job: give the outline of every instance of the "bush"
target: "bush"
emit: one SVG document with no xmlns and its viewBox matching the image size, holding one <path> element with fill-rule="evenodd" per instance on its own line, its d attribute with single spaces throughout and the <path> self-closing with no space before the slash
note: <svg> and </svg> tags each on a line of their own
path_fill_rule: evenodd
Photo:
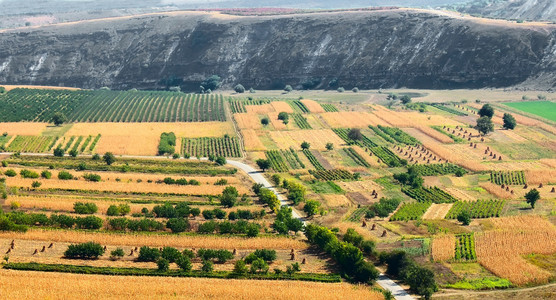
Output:
<svg viewBox="0 0 556 300">
<path fill-rule="evenodd" d="M 97 212 L 98 210 L 98 208 L 96 204 L 94 203 L 87 203 L 78 202 L 74 203 L 74 209 L 75 213 L 80 214 L 93 214 Z"/>
<path fill-rule="evenodd" d="M 52 175 L 53 174 L 49 171 L 45 170 L 41 172 L 41 177 L 47 179 L 51 179 Z"/>
<path fill-rule="evenodd" d="M 181 253 L 176 248 L 170 247 L 164 247 L 161 252 L 161 258 L 168 260 L 171 263 L 175 262 L 181 257 Z"/>
<path fill-rule="evenodd" d="M 169 270 L 169 261 L 163 258 L 161 258 L 157 260 L 157 266 L 159 271 L 165 272 Z"/>
<path fill-rule="evenodd" d="M 83 175 L 83 178 L 87 181 L 96 182 L 100 182 L 101 180 L 101 176 L 97 174 L 87 173 Z"/>
<path fill-rule="evenodd" d="M 115 155 L 110 152 L 106 152 L 103 157 L 103 159 L 107 165 L 112 165 L 116 160 Z"/>
<path fill-rule="evenodd" d="M 261 273 L 265 274 L 268 272 L 269 268 L 268 264 L 262 259 L 260 258 L 256 258 L 251 264 L 250 272 L 254 274 L 257 273 Z"/>
<path fill-rule="evenodd" d="M 123 249 L 122 248 L 118 248 L 112 251 L 111 250 L 110 257 L 113 259 L 117 259 L 122 258 L 125 254 Z"/>
<path fill-rule="evenodd" d="M 27 170 L 28 169 L 24 169 L 20 171 L 20 176 L 21 174 L 22 178 L 29 178 L 34 179 L 39 178 L 39 174 L 33 171 Z"/>
<path fill-rule="evenodd" d="M 77 149 L 73 149 L 69 151 L 69 155 L 72 157 L 77 157 L 79 152 L 78 151 Z"/>
<path fill-rule="evenodd" d="M 250 254 L 245 258 L 245 262 L 251 264 L 255 259 L 260 258 L 267 262 L 272 262 L 276 260 L 277 258 L 277 254 L 275 250 L 265 249 L 259 249 Z"/>
<path fill-rule="evenodd" d="M 352 92 L 357 93 L 359 92 L 359 89 L 356 87 L 355 86 L 352 90 Z"/>
<path fill-rule="evenodd" d="M 86 216 L 88 217 L 81 218 L 79 217 L 75 219 L 75 223 L 78 229 L 87 229 L 96 230 L 101 228 L 103 224 L 103 220 L 101 218 L 94 216 Z"/>
<path fill-rule="evenodd" d="M 244 93 L 245 91 L 245 89 L 243 85 L 239 84 L 238 84 L 234 87 L 234 91 L 238 93 Z"/>
<path fill-rule="evenodd" d="M 99 243 L 89 242 L 88 243 L 76 244 L 69 245 L 67 249 L 64 253 L 64 258 L 77 259 L 98 259 L 98 257 L 103 255 L 105 251 L 103 247 Z"/>
<path fill-rule="evenodd" d="M 202 264 L 201 271 L 205 273 L 209 273 L 213 272 L 213 263 L 210 261 L 206 260 L 202 262 Z"/>
<path fill-rule="evenodd" d="M 464 225 L 466 226 L 470 224 L 471 220 L 471 218 L 470 214 L 467 210 L 463 210 L 458 214 L 457 219 L 460 222 Z"/>
<path fill-rule="evenodd" d="M 233 274 L 240 275 L 245 275 L 248 273 L 248 269 L 244 260 L 238 260 L 234 265 Z"/>
<path fill-rule="evenodd" d="M 158 148 L 158 153 L 159 155 L 163 155 L 167 154 L 169 155 L 174 154 L 175 150 L 176 141 L 176 137 L 174 133 L 172 132 L 165 132 L 161 134 L 160 140 Z M 178 156 L 179 158 L 179 153 Z"/>
<path fill-rule="evenodd" d="M 198 233 L 205 234 L 209 234 L 214 233 L 214 232 L 216 229 L 216 223 L 213 221 L 208 221 L 210 222 L 206 222 L 199 225 L 198 229 Z"/>
<path fill-rule="evenodd" d="M 176 263 L 181 270 L 186 272 L 190 272 L 192 269 L 192 264 L 190 259 L 191 258 L 185 255 L 181 255 L 176 261 Z"/>
<path fill-rule="evenodd" d="M 289 92 L 293 91 L 293 89 L 291 85 L 287 85 L 284 87 L 284 91 Z"/>
<path fill-rule="evenodd" d="M 59 146 L 58 147 L 54 149 L 53 153 L 55 157 L 63 157 L 65 153 L 65 150 Z"/>
<path fill-rule="evenodd" d="M 69 180 L 74 179 L 74 176 L 70 173 L 66 171 L 60 171 L 58 174 L 58 179 L 63 180 Z"/>
<path fill-rule="evenodd" d="M 187 219 L 179 218 L 172 218 L 167 221 L 166 226 L 168 228 L 174 233 L 178 233 L 186 231 L 189 227 L 189 223 Z"/>
<path fill-rule="evenodd" d="M 9 169 L 5 171 L 4 174 L 9 177 L 15 177 L 17 175 L 16 171 L 12 169 Z"/>
<path fill-rule="evenodd" d="M 345 92 L 345 88 L 341 87 L 340 86 L 337 90 L 337 92 L 341 93 Z"/>
<path fill-rule="evenodd" d="M 160 253 L 159 249 L 155 248 L 151 248 L 146 246 L 144 246 L 140 248 L 139 253 L 137 260 L 143 262 L 153 262 L 157 261 L 160 257 Z"/>
<path fill-rule="evenodd" d="M 219 249 L 221 250 L 205 249 L 199 249 L 196 255 L 204 261 L 207 261 L 216 259 L 219 263 L 224 263 L 229 260 L 233 258 L 233 255 L 231 251 L 225 250 Z"/>
</svg>

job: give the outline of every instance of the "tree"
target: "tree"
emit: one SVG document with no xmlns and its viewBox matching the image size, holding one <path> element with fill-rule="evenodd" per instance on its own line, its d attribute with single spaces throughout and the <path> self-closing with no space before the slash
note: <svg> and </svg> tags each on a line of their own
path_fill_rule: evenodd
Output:
<svg viewBox="0 0 556 300">
<path fill-rule="evenodd" d="M 247 274 L 248 270 L 248 269 L 244 260 L 241 259 L 237 261 L 236 262 L 234 266 L 233 273 L 237 275 L 243 275 Z"/>
<path fill-rule="evenodd" d="M 86 243 L 69 245 L 67 249 L 64 253 L 64 257 L 74 259 L 96 259 L 100 256 L 104 254 L 105 250 L 100 244 L 92 242 L 88 242 Z"/>
<path fill-rule="evenodd" d="M 59 146 L 55 149 L 54 150 L 54 156 L 59 157 L 63 157 L 65 153 L 65 150 Z"/>
<path fill-rule="evenodd" d="M 189 223 L 187 219 L 181 218 L 171 218 L 166 222 L 166 227 L 170 229 L 173 233 L 178 233 L 186 231 L 189 227 Z"/>
<path fill-rule="evenodd" d="M 252 272 L 250 273 L 262 273 L 264 274 L 268 272 L 269 267 L 267 263 L 261 258 L 257 258 L 252 262 L 250 271 Z"/>
<path fill-rule="evenodd" d="M 352 128 L 348 133 L 348 137 L 353 140 L 355 141 L 360 140 L 364 137 L 363 136 L 360 130 L 361 129 L 356 128 Z"/>
<path fill-rule="evenodd" d="M 313 216 L 318 213 L 320 205 L 320 202 L 319 202 L 315 200 L 307 200 L 305 205 L 303 209 L 306 214 L 310 217 Z"/>
<path fill-rule="evenodd" d="M 333 143 L 330 143 L 330 142 L 325 145 L 327 146 L 325 146 L 328 151 L 330 151 L 334 149 L 334 147 Z"/>
<path fill-rule="evenodd" d="M 494 110 L 492 106 L 489 104 L 484 104 L 482 108 L 478 111 L 480 117 L 485 117 L 492 118 L 494 114 Z"/>
<path fill-rule="evenodd" d="M 176 261 L 176 264 L 179 266 L 182 271 L 189 272 L 192 270 L 192 265 L 191 261 L 189 257 L 185 255 L 181 255 Z"/>
<path fill-rule="evenodd" d="M 512 130 L 516 127 L 517 123 L 515 119 L 512 115 L 508 113 L 504 113 L 503 118 L 503 126 L 505 129 Z"/>
<path fill-rule="evenodd" d="M 122 258 L 125 254 L 123 249 L 122 248 L 118 248 L 110 252 L 110 257 L 112 260 L 116 260 Z"/>
<path fill-rule="evenodd" d="M 466 210 L 462 210 L 457 217 L 457 220 L 462 223 L 462 224 L 466 226 L 470 224 L 471 220 L 471 217 L 468 211 Z"/>
<path fill-rule="evenodd" d="M 59 126 L 66 122 L 67 122 L 67 118 L 64 114 L 60 112 L 57 112 L 53 114 L 52 118 L 52 122 L 57 126 Z"/>
<path fill-rule="evenodd" d="M 261 170 L 262 168 L 262 170 L 264 173 L 266 169 L 270 168 L 270 161 L 265 159 L 258 159 L 256 162 L 256 163 Z"/>
<path fill-rule="evenodd" d="M 289 92 L 293 91 L 293 89 L 291 85 L 287 85 L 284 87 L 284 91 Z"/>
<path fill-rule="evenodd" d="M 301 147 L 303 150 L 311 148 L 310 147 L 310 143 L 309 143 L 305 141 L 304 140 L 301 144 Z"/>
<path fill-rule="evenodd" d="M 202 264 L 201 271 L 205 273 L 209 273 L 213 272 L 213 265 L 212 261 L 208 260 L 203 260 Z"/>
<path fill-rule="evenodd" d="M 280 112 L 278 115 L 278 119 L 284 121 L 284 122 L 286 125 L 289 120 L 289 116 L 287 112 Z"/>
<path fill-rule="evenodd" d="M 215 163 L 222 166 L 223 164 L 224 166 L 227 162 L 226 158 L 222 156 L 218 156 L 215 160 Z"/>
<path fill-rule="evenodd" d="M 352 92 L 357 93 L 359 92 L 359 88 L 358 87 L 354 87 L 352 90 Z"/>
<path fill-rule="evenodd" d="M 212 75 L 204 80 L 201 84 L 202 90 L 209 91 L 207 90 L 213 91 L 219 88 L 221 84 L 221 78 L 217 75 Z"/>
<path fill-rule="evenodd" d="M 69 151 L 69 155 L 72 157 L 77 157 L 78 153 L 79 153 L 77 149 L 73 149 Z"/>
<path fill-rule="evenodd" d="M 534 210 L 535 204 L 540 198 L 540 194 L 538 190 L 537 189 L 533 189 L 531 190 L 525 194 L 525 198 L 527 203 L 530 204 Z"/>
<path fill-rule="evenodd" d="M 487 116 L 484 116 L 477 119 L 477 123 L 476 128 L 481 134 L 485 135 L 493 131 L 494 131 L 494 126 L 491 119 Z"/>
<path fill-rule="evenodd" d="M 341 93 L 345 92 L 345 88 L 341 87 L 340 86 L 337 90 L 337 92 Z"/>
<path fill-rule="evenodd" d="M 115 155 L 110 152 L 106 152 L 103 157 L 103 159 L 106 163 L 108 165 L 112 165 L 116 160 Z"/>
<path fill-rule="evenodd" d="M 0 94 L 2 94 L 6 92 L 6 91 L 5 87 L 0 86 Z"/>
<path fill-rule="evenodd" d="M 162 272 L 165 272 L 169 270 L 169 261 L 167 259 L 161 258 L 159 260 L 158 258 L 157 264 L 158 270 Z"/>
<path fill-rule="evenodd" d="M 224 190 L 220 198 L 221 205 L 228 207 L 232 207 L 236 204 L 238 195 L 238 192 L 236 188 L 231 186 L 227 186 Z"/>
<path fill-rule="evenodd" d="M 38 188 L 42 185 L 41 182 L 37 181 L 33 181 L 31 187 L 32 185 L 33 190 L 34 189 Z"/>
<path fill-rule="evenodd" d="M 265 126 L 269 124 L 269 119 L 266 117 L 265 117 L 261 119 L 261 124 Z"/>
<path fill-rule="evenodd" d="M 245 91 L 245 87 L 242 85 L 241 84 L 237 84 L 234 88 L 234 91 L 237 93 L 244 93 Z"/>
<path fill-rule="evenodd" d="M 402 100 L 400 101 L 404 104 L 408 104 L 411 103 L 412 100 L 410 96 L 406 95 L 403 95 L 400 99 Z"/>
</svg>

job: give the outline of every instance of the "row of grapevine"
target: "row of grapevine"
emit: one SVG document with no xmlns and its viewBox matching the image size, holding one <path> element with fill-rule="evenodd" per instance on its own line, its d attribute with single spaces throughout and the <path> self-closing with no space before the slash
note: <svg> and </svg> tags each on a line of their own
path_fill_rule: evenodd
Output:
<svg viewBox="0 0 556 300">
<path fill-rule="evenodd" d="M 371 147 L 370 150 L 373 154 L 377 156 L 380 160 L 390 167 L 398 167 L 404 165 L 404 164 L 400 158 L 388 148 L 383 146 L 377 146 L 375 147 Z M 407 164 L 407 162 L 404 163 Z"/>
<path fill-rule="evenodd" d="M 5 135 L 0 135 L 0 147 L 2 147 L 3 148 L 6 143 L 13 137 L 8 135 L 3 136 Z"/>
<path fill-rule="evenodd" d="M 64 151 L 66 151 L 67 152 L 73 143 L 75 139 L 75 136 L 71 136 L 70 138 L 64 147 L 63 146 Z"/>
<path fill-rule="evenodd" d="M 498 185 L 503 185 L 501 184 L 510 185 L 522 185 L 526 184 L 526 180 L 525 175 L 523 171 L 491 171 L 490 174 L 490 181 Z"/>
<path fill-rule="evenodd" d="M 303 151 L 302 151 L 306 157 L 307 157 L 316 170 L 325 170 L 323 166 L 321 164 L 311 152 L 311 151 L 307 149 L 303 149 Z"/>
<path fill-rule="evenodd" d="M 101 135 L 99 134 L 95 137 L 94 141 L 91 144 L 89 148 L 89 151 L 92 152 L 96 146 L 101 137 Z"/>
<path fill-rule="evenodd" d="M 323 109 L 327 112 L 338 112 L 338 110 L 334 105 L 325 103 L 321 103 L 320 105 L 321 105 Z"/>
<path fill-rule="evenodd" d="M 362 139 L 360 140 L 355 141 L 348 137 L 348 132 L 349 134 L 350 129 L 344 128 L 334 128 L 333 131 L 349 145 L 354 145 L 354 144 L 358 145 L 362 147 L 366 147 L 370 148 L 378 146 L 377 144 L 370 140 L 367 136 L 363 135 Z"/>
<path fill-rule="evenodd" d="M 89 135 L 85 141 L 81 146 L 80 148 L 80 152 L 84 152 L 86 151 L 87 147 L 90 143 L 92 140 L 93 136 L 91 135 Z"/>
<path fill-rule="evenodd" d="M 446 216 L 446 219 L 456 219 L 459 214 L 463 211 L 466 211 L 470 214 L 471 218 L 479 218 L 500 217 L 501 212 L 504 206 L 505 202 L 504 200 L 479 200 L 467 202 L 461 201 L 456 201 Z"/>
<path fill-rule="evenodd" d="M 381 130 L 377 127 L 370 125 L 369 127 L 374 133 L 382 138 L 386 141 L 391 143 L 395 143 L 396 141 L 393 139 L 387 134 Z"/>
<path fill-rule="evenodd" d="M 281 152 L 277 150 L 271 150 L 266 152 L 266 158 L 270 161 L 271 167 L 274 171 L 279 172 L 287 172 L 290 170 L 289 169 L 281 154 Z"/>
<path fill-rule="evenodd" d="M 455 261 L 461 261 L 463 260 L 468 261 L 472 261 L 476 260 L 476 255 L 474 241 L 474 236 L 471 232 L 470 234 L 461 234 L 456 236 L 455 255 Z"/>
<path fill-rule="evenodd" d="M 232 113 L 246 113 L 247 111 L 243 100 L 229 98 L 228 102 Z"/>
<path fill-rule="evenodd" d="M 301 102 L 297 100 L 292 100 L 294 101 L 288 101 L 288 102 L 294 111 L 294 112 L 301 113 L 309 113 L 309 109 Z"/>
<path fill-rule="evenodd" d="M 311 125 L 310 125 L 305 117 L 303 117 L 303 115 L 299 113 L 294 113 L 290 115 L 293 119 L 296 125 L 301 129 L 312 129 Z"/>
<path fill-rule="evenodd" d="M 415 199 L 419 202 L 430 202 L 439 204 L 442 203 L 453 203 L 457 201 L 457 199 L 437 187 L 428 188 L 424 187 L 415 188 L 411 187 L 403 187 L 402 192 Z"/>
<path fill-rule="evenodd" d="M 415 164 L 410 167 L 413 171 L 415 173 L 422 176 L 432 176 L 452 174 L 460 173 L 463 174 L 467 173 L 467 171 L 459 166 L 449 163 L 443 163 L 439 164 Z"/>
<path fill-rule="evenodd" d="M 304 164 L 300 159 L 297 152 L 292 148 L 288 149 L 290 150 L 280 150 L 284 158 L 285 158 L 289 165 L 291 169 L 301 169 L 306 168 Z"/>
<path fill-rule="evenodd" d="M 78 148 L 81 143 L 82 142 L 84 138 L 83 136 L 79 136 L 77 140 L 73 146 L 72 149 L 72 151 L 78 151 Z"/>
<path fill-rule="evenodd" d="M 42 153 L 48 152 L 50 146 L 56 138 L 51 136 L 16 136 L 14 140 L 7 146 L 7 151 L 14 152 Z"/>
<path fill-rule="evenodd" d="M 61 137 L 55 137 L 52 141 L 48 147 L 48 151 L 51 151 L 59 139 Z"/>
<path fill-rule="evenodd" d="M 459 116 L 466 116 L 469 115 L 463 112 L 452 108 L 447 105 L 441 104 L 433 104 L 430 106 L 432 106 L 440 110 Z"/>
<path fill-rule="evenodd" d="M 362 157 L 352 148 L 345 148 L 343 149 L 346 154 L 359 165 L 365 167 L 370 167 L 370 166 L 366 160 Z"/>
<path fill-rule="evenodd" d="M 411 203 L 405 203 L 390 217 L 390 221 L 403 221 L 416 220 L 422 217 L 422 216 L 428 209 L 431 206 L 432 202 L 413 202 Z"/>
<path fill-rule="evenodd" d="M 456 143 L 465 143 L 468 142 L 464 139 L 455 135 L 450 132 L 443 129 L 443 127 L 434 125 L 430 127 L 441 133 L 449 137 Z"/>
<path fill-rule="evenodd" d="M 318 170 L 309 170 L 309 173 L 315 177 L 316 179 L 325 181 L 344 180 L 356 180 L 357 176 L 354 174 L 346 170 L 341 169 L 327 170 L 322 170 L 316 169 Z"/>
<path fill-rule="evenodd" d="M 385 133 L 398 142 L 403 144 L 415 146 L 421 144 L 418 140 L 398 128 L 381 126 L 382 125 L 378 125 L 378 128 Z"/>
<path fill-rule="evenodd" d="M 205 138 L 184 138 L 182 141 L 182 154 L 185 156 L 202 157 L 206 157 L 210 155 L 229 157 L 241 157 L 241 153 L 239 143 L 237 138 L 233 137 L 211 138 L 203 137 Z"/>
<path fill-rule="evenodd" d="M 60 112 L 66 115 L 71 122 L 186 122 L 209 121 L 226 121 L 224 102 L 222 95 L 209 94 L 188 94 L 172 92 L 154 91 L 85 91 L 26 89 L 19 88 L 0 95 L 0 121 L 10 122 L 25 121 L 36 121 L 51 122 L 54 112 Z"/>
</svg>

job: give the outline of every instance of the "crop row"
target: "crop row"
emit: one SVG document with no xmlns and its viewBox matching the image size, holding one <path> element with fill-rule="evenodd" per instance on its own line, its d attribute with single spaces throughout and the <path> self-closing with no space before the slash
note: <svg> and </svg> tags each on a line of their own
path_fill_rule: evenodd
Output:
<svg viewBox="0 0 556 300">
<path fill-rule="evenodd" d="M 321 105 L 323 109 L 327 112 L 338 112 L 338 110 L 334 105 L 326 103 L 322 103 L 319 105 Z"/>
<path fill-rule="evenodd" d="M 464 169 L 459 166 L 449 163 L 444 163 L 440 164 L 416 164 L 411 166 L 412 170 L 417 174 L 423 176 L 434 176 L 441 175 L 454 174 L 459 173 L 464 174 L 466 173 L 465 169 Z"/>
<path fill-rule="evenodd" d="M 398 142 L 401 143 L 408 145 L 412 145 L 413 146 L 421 144 L 418 140 L 398 128 L 381 126 L 382 125 L 378 125 L 378 128 L 385 133 Z"/>
<path fill-rule="evenodd" d="M 14 140 L 8 146 L 7 150 L 11 152 L 20 152 L 39 153 L 43 153 L 48 151 L 50 146 L 56 139 L 55 137 L 47 136 L 16 136 Z"/>
<path fill-rule="evenodd" d="M 415 202 L 411 203 L 405 203 L 391 216 L 390 221 L 402 221 L 415 220 L 420 218 L 428 209 L 431 206 L 432 202 Z"/>
<path fill-rule="evenodd" d="M 352 173 L 346 170 L 340 169 L 335 169 L 333 170 L 309 170 L 309 173 L 319 180 L 329 181 L 340 180 L 355 180 L 356 176 Z"/>
<path fill-rule="evenodd" d="M 103 90 L 87 91 L 24 89 L 18 88 L 0 96 L 3 104 L 0 108 L 0 121 L 38 121 L 51 122 L 54 112 L 60 112 L 66 115 L 71 122 L 185 122 L 208 121 L 226 121 L 223 97 L 219 95 L 205 95 L 155 91 L 107 91 Z"/>
<path fill-rule="evenodd" d="M 387 134 L 381 130 L 377 127 L 370 125 L 369 127 L 374 133 L 382 138 L 386 141 L 391 143 L 395 143 L 396 141 L 393 139 Z"/>
<path fill-rule="evenodd" d="M 467 114 L 443 104 L 432 104 L 431 106 L 435 107 L 436 108 L 458 116 L 467 116 Z"/>
<path fill-rule="evenodd" d="M 304 155 L 308 158 L 311 163 L 315 168 L 317 170 L 325 170 L 324 168 L 321 164 L 311 152 L 310 150 L 306 149 L 303 150 Z"/>
<path fill-rule="evenodd" d="M 446 216 L 446 219 L 456 219 L 462 211 L 467 211 L 471 218 L 480 218 L 499 217 L 505 202 L 504 200 L 479 200 L 467 202 L 461 201 L 456 201 Z"/>
<path fill-rule="evenodd" d="M 462 234 L 456 236 L 455 255 L 455 260 L 459 261 L 464 260 L 471 261 L 476 260 L 476 257 L 474 241 L 474 236 L 471 232 L 471 234 Z"/>
<path fill-rule="evenodd" d="M 456 143 L 465 143 L 466 141 L 466 140 L 460 137 L 456 136 L 448 131 L 444 130 L 443 127 L 439 126 L 434 126 L 434 125 L 430 127 L 441 133 L 448 136 L 449 137 Z"/>
<path fill-rule="evenodd" d="M 84 137 L 83 136 L 79 136 L 77 140 L 74 144 L 72 148 L 72 151 L 78 151 L 79 144 L 80 145 L 83 141 Z"/>
<path fill-rule="evenodd" d="M 372 141 L 367 137 L 363 135 L 362 139 L 356 141 L 348 137 L 348 132 L 349 134 L 350 129 L 342 128 L 334 128 L 333 131 L 349 145 L 353 145 L 355 144 L 363 147 L 367 147 L 370 148 L 378 146 L 377 144 Z"/>
<path fill-rule="evenodd" d="M 206 157 L 210 155 L 229 157 L 241 157 L 241 152 L 239 143 L 236 137 L 209 138 L 204 137 L 202 138 L 184 138 L 182 141 L 182 154 L 185 156 L 202 157 Z"/>
<path fill-rule="evenodd" d="M 266 152 L 266 156 L 269 161 L 270 161 L 271 167 L 274 171 L 279 172 L 287 172 L 290 170 L 289 169 L 281 154 L 281 152 L 277 150 L 271 150 Z"/>
<path fill-rule="evenodd" d="M 453 203 L 457 201 L 457 199 L 437 187 L 428 188 L 424 187 L 412 188 L 414 187 L 403 187 L 401 191 L 420 202 L 430 202 L 439 204 L 440 203 Z"/>
<path fill-rule="evenodd" d="M 523 171 L 491 171 L 490 176 L 490 181 L 498 185 L 503 185 L 501 184 L 510 185 L 522 185 L 526 184 L 526 179 Z"/>
<path fill-rule="evenodd" d="M 346 154 L 359 165 L 365 167 L 370 167 L 370 166 L 367 161 L 352 148 L 345 148 L 343 149 Z"/>
<path fill-rule="evenodd" d="M 305 117 L 303 117 L 303 115 L 299 113 L 292 113 L 291 116 L 296 124 L 300 129 L 312 129 L 311 125 L 310 125 Z"/>
<path fill-rule="evenodd" d="M 292 100 L 294 101 L 288 101 L 288 102 L 295 112 L 300 113 L 309 113 L 309 109 L 301 102 L 297 100 Z"/>
<path fill-rule="evenodd" d="M 371 147 L 370 150 L 372 153 L 376 155 L 379 159 L 390 167 L 398 167 L 403 165 L 404 164 L 400 158 L 388 148 L 383 146 L 377 146 L 375 147 Z"/>
<path fill-rule="evenodd" d="M 306 168 L 304 164 L 300 159 L 297 152 L 292 148 L 288 149 L 290 150 L 280 150 L 282 154 L 288 163 L 291 169 L 301 169 Z"/>
</svg>

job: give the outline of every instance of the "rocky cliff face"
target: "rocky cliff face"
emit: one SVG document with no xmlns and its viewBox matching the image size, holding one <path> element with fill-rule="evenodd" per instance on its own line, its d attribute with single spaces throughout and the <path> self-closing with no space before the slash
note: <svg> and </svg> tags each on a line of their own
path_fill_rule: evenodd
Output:
<svg viewBox="0 0 556 300">
<path fill-rule="evenodd" d="M 463 19 L 458 19 L 421 11 L 395 10 L 395 11 L 332 13 L 262 17 L 240 17 L 211 15 L 206 13 L 178 13 L 151 15 L 0 32 L 0 83 L 21 84 L 61 85 L 88 88 L 110 87 L 116 89 L 139 88 L 162 88 L 161 80 L 169 79 L 187 89 L 196 89 L 204 78 L 213 74 L 219 74 L 228 86 L 238 83 L 258 89 L 281 88 L 286 84 L 299 86 L 305 82 L 312 82 L 315 88 L 327 88 L 330 82 L 337 82 L 337 86 L 366 88 L 395 87 L 428 88 L 466 88 L 503 87 L 541 81 L 540 88 L 550 88 L 556 85 L 554 74 L 556 70 L 556 27 L 540 27 L 492 24 Z"/>
<path fill-rule="evenodd" d="M 471 14 L 475 14 L 488 17 L 519 20 L 542 21 L 556 21 L 556 1 L 552 0 L 493 0 L 489 1 L 472 1 L 468 3 L 451 5 L 451 7 L 459 11 Z"/>
</svg>

